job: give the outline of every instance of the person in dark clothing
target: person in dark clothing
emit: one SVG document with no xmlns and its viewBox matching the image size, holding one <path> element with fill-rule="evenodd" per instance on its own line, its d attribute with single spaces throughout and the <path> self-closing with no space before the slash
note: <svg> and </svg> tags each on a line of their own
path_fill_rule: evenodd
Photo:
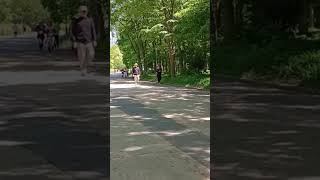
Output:
<svg viewBox="0 0 320 180">
<path fill-rule="evenodd" d="M 55 47 L 56 49 L 59 48 L 60 42 L 59 33 L 59 29 L 56 29 L 54 36 L 55 42 Z"/>
<path fill-rule="evenodd" d="M 122 77 L 123 79 L 124 77 L 124 69 L 121 69 Z"/>
<path fill-rule="evenodd" d="M 162 71 L 161 65 L 159 63 L 156 68 L 156 71 L 158 83 L 160 83 L 161 79 Z"/>
<path fill-rule="evenodd" d="M 14 24 L 12 28 L 13 28 L 14 36 L 15 38 L 18 34 L 18 28 L 17 24 Z"/>
<path fill-rule="evenodd" d="M 41 51 L 42 50 L 44 45 L 45 33 L 45 29 L 46 29 L 44 24 L 42 21 L 35 29 L 37 33 L 37 38 L 39 43 L 39 47 Z"/>
</svg>

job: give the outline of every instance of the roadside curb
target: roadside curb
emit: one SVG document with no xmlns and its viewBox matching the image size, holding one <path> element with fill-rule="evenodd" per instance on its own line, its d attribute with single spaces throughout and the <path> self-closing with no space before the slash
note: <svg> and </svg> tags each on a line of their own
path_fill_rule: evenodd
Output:
<svg viewBox="0 0 320 180">
<path fill-rule="evenodd" d="M 310 88 L 298 86 L 292 85 L 278 84 L 270 82 L 261 82 L 256 80 L 244 79 L 237 77 L 228 75 L 216 74 L 214 76 L 214 80 L 213 80 L 215 83 L 215 79 L 227 79 L 231 80 L 238 81 L 245 83 L 251 84 L 259 86 L 265 86 L 274 88 L 282 90 L 291 91 L 301 93 L 307 94 L 305 93 L 312 94 L 320 94 L 320 89 Z M 213 84 L 213 88 L 214 90 L 214 86 Z"/>
</svg>

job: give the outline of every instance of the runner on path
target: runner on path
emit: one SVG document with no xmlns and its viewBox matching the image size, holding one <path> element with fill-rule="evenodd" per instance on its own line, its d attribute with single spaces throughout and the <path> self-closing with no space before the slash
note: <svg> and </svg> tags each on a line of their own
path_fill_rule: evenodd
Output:
<svg viewBox="0 0 320 180">
<path fill-rule="evenodd" d="M 93 60 L 95 53 L 95 49 L 94 49 L 97 45 L 97 40 L 95 27 L 94 23 L 92 19 L 88 17 L 88 10 L 87 6 L 80 6 L 79 11 L 79 16 L 75 18 L 75 20 L 72 25 L 72 35 L 73 47 L 77 49 L 77 56 L 80 63 L 80 68 L 82 76 L 84 76 L 88 73 L 88 69 L 89 63 Z"/>
</svg>

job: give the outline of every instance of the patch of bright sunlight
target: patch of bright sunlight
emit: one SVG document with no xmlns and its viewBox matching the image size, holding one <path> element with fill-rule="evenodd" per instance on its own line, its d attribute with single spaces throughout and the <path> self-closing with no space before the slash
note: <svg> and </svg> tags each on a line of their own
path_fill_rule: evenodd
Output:
<svg viewBox="0 0 320 180">
<path fill-rule="evenodd" d="M 201 120 L 208 121 L 210 121 L 210 117 L 205 117 L 207 118 L 201 118 Z"/>
<path fill-rule="evenodd" d="M 139 135 L 143 135 L 152 134 L 152 132 L 148 131 L 145 131 L 141 132 L 131 132 L 127 134 L 131 136 Z"/>
<path fill-rule="evenodd" d="M 164 117 L 167 118 L 173 118 L 177 117 L 184 116 L 184 113 L 175 113 L 171 114 L 165 114 Z"/>
<path fill-rule="evenodd" d="M 168 131 L 162 131 L 158 133 L 165 135 L 164 136 L 172 137 L 170 136 L 175 136 L 188 133 L 193 131 L 188 129 L 186 130 L 174 132 L 170 131 L 172 132 Z"/>
<path fill-rule="evenodd" d="M 131 116 L 134 118 L 142 118 L 142 116 Z"/>
<path fill-rule="evenodd" d="M 135 151 L 143 149 L 143 147 L 135 146 L 131 147 L 129 147 L 124 149 L 124 151 L 129 152 Z"/>
<path fill-rule="evenodd" d="M 120 118 L 127 117 L 127 115 L 112 115 L 109 117 L 114 118 Z"/>
<path fill-rule="evenodd" d="M 190 147 L 186 149 L 189 149 L 187 150 L 195 151 L 199 151 L 204 152 L 210 154 L 210 149 L 198 147 Z"/>
<path fill-rule="evenodd" d="M 155 134 L 159 134 L 165 136 L 172 137 L 170 136 L 175 136 L 188 133 L 193 131 L 194 130 L 187 129 L 186 130 L 180 131 L 158 131 L 152 132 L 148 131 L 136 132 L 131 132 L 127 134 L 130 136 L 144 135 Z"/>
<path fill-rule="evenodd" d="M 191 99 L 182 98 L 184 97 L 180 97 L 178 98 L 174 98 L 177 100 L 182 100 L 187 101 Z"/>
<path fill-rule="evenodd" d="M 110 108 L 119 108 L 121 106 L 112 106 L 111 104 Z"/>
<path fill-rule="evenodd" d="M 110 89 L 123 89 L 136 88 L 147 89 L 151 89 L 155 87 L 143 85 L 137 84 L 139 85 L 131 84 L 117 84 L 111 83 L 110 85 Z"/>
</svg>

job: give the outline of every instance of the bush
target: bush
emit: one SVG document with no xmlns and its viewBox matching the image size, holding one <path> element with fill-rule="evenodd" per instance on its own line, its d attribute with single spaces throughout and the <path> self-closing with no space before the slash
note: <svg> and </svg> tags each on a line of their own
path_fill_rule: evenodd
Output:
<svg viewBox="0 0 320 180">
<path fill-rule="evenodd" d="M 177 85 L 181 86 L 190 87 L 195 87 L 199 88 L 208 89 L 210 88 L 210 75 L 208 74 L 190 74 L 188 75 L 179 75 L 175 77 L 170 77 L 167 75 L 163 75 L 161 82 L 163 84 Z M 155 75 L 146 74 L 141 76 L 141 78 L 144 80 L 152 81 L 156 81 L 156 77 Z"/>
<path fill-rule="evenodd" d="M 260 41 L 255 43 L 246 41 L 240 41 L 232 45 L 218 47 L 215 56 L 214 64 L 215 72 L 224 74 L 235 75 L 240 77 L 245 75 L 251 78 L 259 77 L 259 79 L 276 80 L 287 80 L 291 79 L 306 80 L 313 80 L 317 79 L 320 80 L 320 51 L 316 51 L 319 47 L 319 43 L 315 41 L 279 39 L 275 39 L 268 41 Z"/>
<path fill-rule="evenodd" d="M 285 78 L 294 77 L 303 80 L 303 81 L 308 80 L 320 80 L 320 51 L 311 51 L 303 53 L 303 54 L 292 57 L 289 59 L 288 64 L 285 68 L 284 75 Z"/>
</svg>

